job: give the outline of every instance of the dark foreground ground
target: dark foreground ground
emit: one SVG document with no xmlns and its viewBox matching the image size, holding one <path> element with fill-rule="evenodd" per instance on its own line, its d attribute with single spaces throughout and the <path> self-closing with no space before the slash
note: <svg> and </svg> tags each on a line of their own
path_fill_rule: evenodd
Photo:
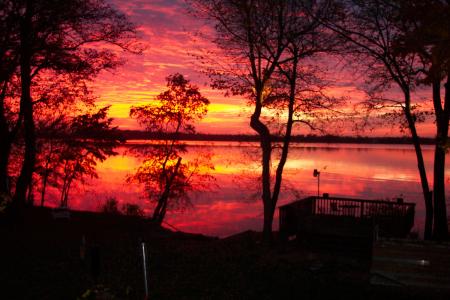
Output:
<svg viewBox="0 0 450 300">
<path fill-rule="evenodd" d="M 318 253 L 294 243 L 267 247 L 260 244 L 258 234 L 249 231 L 226 239 L 218 239 L 169 231 L 135 218 L 88 213 L 72 212 L 69 219 L 54 219 L 49 209 L 35 209 L 20 216 L 24 221 L 18 224 L 0 215 L 1 244 L 0 249 L 0 299 L 144 299 L 144 288 L 141 241 L 146 241 L 149 253 L 149 279 L 150 299 L 397 299 L 450 299 L 450 295 L 443 289 L 379 286 L 370 285 L 369 262 L 322 251 Z"/>
</svg>

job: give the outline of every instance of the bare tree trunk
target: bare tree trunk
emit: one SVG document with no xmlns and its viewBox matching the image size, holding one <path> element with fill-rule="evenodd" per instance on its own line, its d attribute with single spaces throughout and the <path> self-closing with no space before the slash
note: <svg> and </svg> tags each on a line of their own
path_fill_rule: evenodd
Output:
<svg viewBox="0 0 450 300">
<path fill-rule="evenodd" d="M 0 194 L 5 194 L 9 195 L 10 193 L 10 185 L 8 175 L 8 170 L 9 160 L 11 149 L 11 144 L 8 137 L 4 137 L 2 133 L 0 137 L 1 141 L 0 146 Z"/>
<path fill-rule="evenodd" d="M 32 177 L 30 185 L 28 185 L 27 194 L 27 200 L 26 204 L 29 206 L 33 206 L 34 204 L 34 181 Z"/>
<path fill-rule="evenodd" d="M 167 199 L 164 194 L 163 195 L 162 194 L 158 200 L 157 206 L 155 208 L 153 213 L 152 220 L 159 224 L 163 223 L 162 222 L 162 220 L 160 220 L 160 216 L 163 204 L 163 203 L 167 201 Z"/>
<path fill-rule="evenodd" d="M 65 170 L 65 174 L 66 173 L 64 178 L 63 183 L 61 195 L 60 204 L 61 207 L 68 207 L 68 198 L 70 191 L 71 185 L 76 175 L 76 170 L 79 166 L 75 165 L 72 171 L 66 167 Z M 67 167 L 67 164 L 70 162 L 66 162 L 66 165 Z"/>
<path fill-rule="evenodd" d="M 167 209 L 168 201 L 168 197 L 164 202 L 160 211 L 160 214 L 159 214 L 157 223 L 160 225 L 161 225 L 165 217 Z"/>
<path fill-rule="evenodd" d="M 443 146 L 440 142 L 444 139 L 442 137 L 436 136 L 437 144 L 435 148 L 435 153 L 434 160 L 435 158 L 434 169 L 434 234 L 434 239 L 441 240 L 446 240 L 448 237 L 448 228 L 446 207 L 445 188 L 445 151 Z"/>
<path fill-rule="evenodd" d="M 25 140 L 25 150 L 24 159 L 20 175 L 17 181 L 16 186 L 15 201 L 17 205 L 21 206 L 25 205 L 27 190 L 31 182 L 32 176 L 34 169 L 36 157 L 36 146 L 35 127 L 33 117 L 33 107 L 31 95 L 31 68 L 30 64 L 31 60 L 30 45 L 30 41 L 32 37 L 32 30 L 31 19 L 33 14 L 32 11 L 32 1 L 28 0 L 24 20 L 22 20 L 20 37 L 21 43 L 21 56 L 20 60 L 21 74 L 21 89 L 20 109 L 24 118 Z"/>
<path fill-rule="evenodd" d="M 42 178 L 41 200 L 41 202 L 40 204 L 42 208 L 44 206 L 46 190 L 48 179 L 50 175 L 49 166 L 52 158 L 53 148 L 53 142 L 50 138 L 50 145 L 49 154 L 48 154 L 44 168 L 44 172 Z"/>
<path fill-rule="evenodd" d="M 415 151 L 417 161 L 421 184 L 425 205 L 425 214 L 426 212 L 425 220 L 424 235 L 424 239 L 429 240 L 432 238 L 433 220 L 433 204 L 432 193 L 430 190 L 426 172 L 424 160 L 419 137 L 416 128 L 414 118 L 411 111 L 410 100 L 410 95 L 409 90 L 404 90 L 405 100 L 405 108 L 404 110 L 408 125 L 411 135 L 413 144 Z"/>
<path fill-rule="evenodd" d="M 281 156 L 277 167 L 274 188 L 273 190 L 272 201 L 275 207 L 278 200 L 279 195 L 281 187 L 283 170 L 288 156 L 289 149 L 292 133 L 292 128 L 294 123 L 293 119 L 294 111 L 294 107 L 296 99 L 297 77 L 297 70 L 299 55 L 299 50 L 296 46 L 294 49 L 294 54 L 292 64 L 292 73 L 290 76 L 288 71 L 284 73 L 288 80 L 290 89 L 289 93 L 288 116 L 285 135 L 283 141 Z"/>
<path fill-rule="evenodd" d="M 264 206 L 263 209 L 264 213 L 263 228 L 263 242 L 267 244 L 271 244 L 273 240 L 272 230 L 273 224 L 274 210 L 275 208 L 270 201 L 268 202 L 264 202 Z"/>
<path fill-rule="evenodd" d="M 447 79 L 447 83 L 445 85 L 445 99 L 444 110 L 442 107 L 440 93 L 440 81 L 433 82 L 433 100 L 436 116 L 436 124 L 437 130 L 436 137 L 434 163 L 434 225 L 433 238 L 439 240 L 446 240 L 448 237 L 448 229 L 445 192 L 445 171 L 446 145 L 448 140 L 448 136 L 450 100 L 450 94 L 449 79 Z"/>
<path fill-rule="evenodd" d="M 62 192 L 61 201 L 60 206 L 63 207 L 67 208 L 68 206 L 68 198 L 72 181 L 73 181 L 73 177 L 71 176 L 68 181 L 68 182 L 65 186 L 65 187 Z"/>
<path fill-rule="evenodd" d="M 263 237 L 264 242 L 269 243 L 272 241 L 272 231 L 273 215 L 275 207 L 272 202 L 271 191 L 270 167 L 271 159 L 271 154 L 272 150 L 270 133 L 267 127 L 259 119 L 261 114 L 262 106 L 262 87 L 257 92 L 257 98 L 258 100 L 255 106 L 255 111 L 251 117 L 250 126 L 259 134 L 260 140 L 260 145 L 262 152 L 262 200 L 264 208 Z"/>
<path fill-rule="evenodd" d="M 42 207 L 44 207 L 45 198 L 47 182 L 48 178 L 49 175 L 47 170 L 45 170 L 43 175 L 42 182 L 41 196 L 40 205 Z"/>
<path fill-rule="evenodd" d="M 287 161 L 292 132 L 294 109 L 296 93 L 297 74 L 298 58 L 298 50 L 296 47 L 295 50 L 292 65 L 292 74 L 286 73 L 285 74 L 289 82 L 290 89 L 289 93 L 288 116 L 285 135 L 283 141 L 281 156 L 276 170 L 275 180 L 271 202 L 271 206 L 272 222 L 281 189 L 283 171 L 286 161 Z"/>
<path fill-rule="evenodd" d="M 167 180 L 165 184 L 165 187 L 163 192 L 158 200 L 158 203 L 154 211 L 152 220 L 153 219 L 157 224 L 161 225 L 165 217 L 165 216 L 167 209 L 168 202 L 170 194 L 170 190 L 172 186 L 173 182 L 175 178 L 178 174 L 178 172 L 182 159 L 180 156 L 178 159 L 173 171 L 173 172 Z"/>
<path fill-rule="evenodd" d="M 6 81 L 3 85 L 2 90 L 0 96 L 0 142 L 1 140 L 0 147 L 0 194 L 10 194 L 9 182 L 8 175 L 8 170 L 9 160 L 12 144 L 11 136 L 5 114 L 4 108 L 7 84 L 6 85 Z"/>
<path fill-rule="evenodd" d="M 23 115 L 19 114 L 18 119 L 14 124 L 8 124 L 8 122 L 5 113 L 5 102 L 7 87 L 8 83 L 5 81 L 3 85 L 0 95 L 0 146 L 0 193 L 10 195 L 11 193 L 8 172 L 9 161 L 14 140 L 22 124 L 22 116 Z"/>
<path fill-rule="evenodd" d="M 270 176 L 271 162 L 271 151 L 272 153 L 270 133 L 269 135 L 262 135 L 260 136 L 262 152 L 262 196 L 264 208 L 264 214 L 263 237 L 264 241 L 268 243 L 272 243 L 272 236 L 273 216 L 275 207 L 272 201 L 271 192 L 271 180 Z"/>
</svg>

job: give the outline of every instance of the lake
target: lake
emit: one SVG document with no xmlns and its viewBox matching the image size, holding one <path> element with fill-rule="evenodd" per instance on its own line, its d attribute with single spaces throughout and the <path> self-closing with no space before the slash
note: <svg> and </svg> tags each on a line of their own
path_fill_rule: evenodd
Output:
<svg viewBox="0 0 450 300">
<path fill-rule="evenodd" d="M 278 205 L 285 204 L 296 199 L 317 194 L 317 178 L 313 177 L 313 170 L 317 169 L 321 172 L 320 181 L 320 194 L 325 193 L 335 196 L 390 200 L 402 197 L 407 202 L 416 202 L 416 218 L 414 230 L 422 236 L 424 217 L 424 207 L 414 151 L 411 145 L 333 144 L 308 144 L 293 144 L 286 164 L 283 180 L 283 188 Z M 259 149 L 257 143 L 223 142 L 188 142 L 188 153 L 182 157 L 184 161 L 192 160 L 200 153 L 211 153 L 211 161 L 215 168 L 211 173 L 215 178 L 208 190 L 195 191 L 190 194 L 192 206 L 182 211 L 174 211 L 168 212 L 165 226 L 189 232 L 223 237 L 246 230 L 262 230 L 262 205 L 259 195 Z M 98 211 L 108 198 L 114 197 L 120 203 L 134 203 L 139 205 L 150 215 L 152 207 L 144 197 L 142 186 L 125 182 L 126 176 L 132 174 L 141 163 L 142 158 L 132 154 L 129 148 L 145 143 L 141 141 L 131 141 L 117 149 L 118 155 L 109 158 L 97 166 L 98 178 L 90 179 L 85 184 L 74 187 L 69 198 L 69 206 L 74 209 Z M 430 183 L 432 181 L 432 162 L 434 151 L 432 146 L 424 146 L 424 155 Z M 49 191 L 47 198 L 48 205 L 56 207 L 58 197 L 55 191 Z M 450 170 L 447 158 L 446 173 L 446 194 L 448 199 L 450 195 Z M 276 214 L 273 228 L 278 228 L 278 216 Z"/>
</svg>

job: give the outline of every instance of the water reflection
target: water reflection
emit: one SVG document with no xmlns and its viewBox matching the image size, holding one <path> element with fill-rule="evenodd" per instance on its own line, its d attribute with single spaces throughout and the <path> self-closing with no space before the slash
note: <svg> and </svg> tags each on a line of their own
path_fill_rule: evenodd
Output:
<svg viewBox="0 0 450 300">
<path fill-rule="evenodd" d="M 213 183 L 214 178 L 210 173 L 215 169 L 211 162 L 210 154 L 203 149 L 191 149 L 195 154 L 195 158 L 191 155 L 190 159 L 186 159 L 187 150 L 185 145 L 175 140 L 169 141 L 164 140 L 153 144 L 149 144 L 131 147 L 127 154 L 136 155 L 138 158 L 143 157 L 143 162 L 132 175 L 127 176 L 127 183 L 139 183 L 144 186 L 143 192 L 146 197 L 153 204 L 152 221 L 162 224 L 168 211 L 182 211 L 193 206 L 190 199 L 194 192 L 203 192 L 209 190 Z"/>
<path fill-rule="evenodd" d="M 296 145 L 292 148 L 285 168 L 284 189 L 281 195 L 279 205 L 287 203 L 298 197 L 317 194 L 317 179 L 312 176 L 312 169 L 321 170 L 320 193 L 326 192 L 333 196 L 341 196 L 374 199 L 391 199 L 402 197 L 408 202 L 417 202 L 415 228 L 412 230 L 423 231 L 424 208 L 414 152 L 409 145 L 349 145 L 309 144 L 305 147 Z M 215 168 L 211 173 L 216 179 L 217 187 L 206 191 L 194 191 L 190 197 L 194 208 L 183 212 L 168 212 L 167 222 L 181 230 L 211 235 L 224 236 L 248 229 L 260 230 L 262 222 L 262 205 L 259 199 L 258 181 L 259 171 L 259 162 L 252 159 L 258 157 L 258 143 L 216 142 L 211 143 L 199 142 L 188 142 L 188 152 L 185 157 L 186 161 L 193 160 L 198 152 L 205 151 L 211 153 L 211 163 Z M 124 179 L 142 163 L 141 159 L 128 153 L 129 146 L 118 147 L 119 155 L 108 159 L 98 165 L 98 179 L 94 179 L 84 186 L 73 191 L 70 205 L 76 209 L 97 210 L 109 198 L 114 197 L 121 203 L 137 203 L 150 215 L 152 207 L 142 196 L 140 185 L 126 183 Z M 425 147 L 424 152 L 427 170 L 432 177 L 432 165 L 433 151 L 432 147 Z M 450 169 L 446 167 L 446 179 L 450 178 Z M 447 198 L 450 194 L 450 189 L 447 185 Z M 276 215 L 275 228 L 279 225 Z M 132 140 L 129 145 L 138 143 Z M 56 199 L 49 195 L 48 199 Z M 59 204 L 55 200 L 52 205 Z"/>
</svg>

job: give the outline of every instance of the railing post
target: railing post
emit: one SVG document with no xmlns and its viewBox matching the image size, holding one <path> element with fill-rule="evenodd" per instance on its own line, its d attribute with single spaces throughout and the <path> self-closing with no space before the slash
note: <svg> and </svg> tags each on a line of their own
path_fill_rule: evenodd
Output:
<svg viewBox="0 0 450 300">
<path fill-rule="evenodd" d="M 360 217 L 362 220 L 364 213 L 364 201 L 361 201 L 360 204 L 361 204 L 360 209 Z"/>
</svg>

